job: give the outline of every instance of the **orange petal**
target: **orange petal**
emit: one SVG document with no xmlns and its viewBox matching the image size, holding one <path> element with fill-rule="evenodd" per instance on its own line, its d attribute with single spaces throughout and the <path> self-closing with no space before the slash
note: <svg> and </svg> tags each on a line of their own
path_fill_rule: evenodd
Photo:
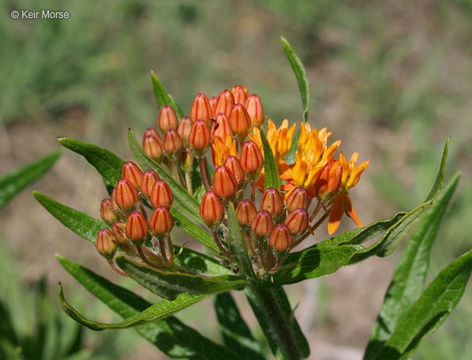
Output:
<svg viewBox="0 0 472 360">
<path fill-rule="evenodd" d="M 352 206 L 352 202 L 349 195 L 347 194 L 346 193 L 345 198 L 346 199 L 345 206 L 347 215 L 360 227 L 363 227 L 363 225 L 357 214 Z"/>
<path fill-rule="evenodd" d="M 344 212 L 345 196 L 348 195 L 343 192 L 339 192 L 336 196 L 330 210 L 329 216 L 328 231 L 331 236 L 339 227 L 340 221 Z"/>
</svg>

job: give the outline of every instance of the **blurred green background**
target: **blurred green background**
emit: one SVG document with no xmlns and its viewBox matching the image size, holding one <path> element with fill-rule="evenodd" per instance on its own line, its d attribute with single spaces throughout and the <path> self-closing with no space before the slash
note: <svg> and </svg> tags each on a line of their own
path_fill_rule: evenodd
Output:
<svg viewBox="0 0 472 360">
<path fill-rule="evenodd" d="M 434 178 L 443 144 L 447 136 L 452 135 L 449 171 L 462 170 L 463 178 L 435 246 L 432 267 L 437 270 L 471 247 L 470 222 L 472 215 L 472 80 L 472 0 L 364 1 L 261 0 L 147 1 L 142 0 L 64 1 L 44 0 L 40 2 L 0 0 L 0 174 L 13 169 L 57 147 L 56 136 L 73 137 L 100 144 L 127 158 L 126 132 L 129 126 L 141 133 L 146 127 L 155 126 L 157 111 L 148 72 L 153 69 L 188 114 L 194 94 L 201 92 L 211 95 L 237 84 L 243 84 L 261 96 L 266 113 L 278 122 L 286 118 L 297 122 L 301 117 L 301 107 L 296 82 L 280 45 L 280 35 L 285 36 L 296 50 L 307 68 L 311 89 L 310 123 L 333 130 L 333 138 L 342 139 L 345 153 L 359 152 L 361 161 L 369 158 L 371 163 L 361 182 L 352 193 L 358 212 L 365 223 L 389 216 L 397 210 L 410 208 L 424 198 Z M 339 354 L 344 359 L 359 358 L 380 305 L 395 261 L 394 257 L 388 259 L 373 259 L 317 281 L 290 287 L 292 302 L 300 304 L 296 311 L 309 335 L 315 357 L 323 359 L 326 353 Z M 109 277 L 114 277 L 92 248 L 57 223 L 34 202 L 29 190 L 3 210 L 0 220 L 0 237 L 4 239 L 14 267 L 20 270 L 24 287 L 35 284 L 45 272 L 51 281 L 65 281 L 71 291 L 82 291 L 55 263 L 54 253 L 59 252 L 93 268 Z M 98 176 L 81 160 L 67 153 L 36 187 L 60 201 L 98 217 L 98 203 L 106 194 Z M 468 290 L 459 306 L 444 327 L 423 343 L 414 359 L 472 359 L 472 344 L 468 335 L 472 322 L 472 293 Z M 45 9 L 69 11 L 70 20 L 12 20 L 9 13 L 15 9 Z M 216 330 L 203 320 L 211 310 L 209 302 L 187 310 L 180 316 L 216 337 Z M 130 352 L 119 352 L 122 359 L 134 358 L 137 353 L 144 359 L 154 358 L 155 350 L 137 338 L 132 331 L 126 331 Z M 94 348 L 107 341 L 104 334 L 85 331 L 86 346 Z M 107 311 L 99 311 L 100 316 L 110 316 Z M 83 302 L 94 304 L 88 296 Z"/>
</svg>

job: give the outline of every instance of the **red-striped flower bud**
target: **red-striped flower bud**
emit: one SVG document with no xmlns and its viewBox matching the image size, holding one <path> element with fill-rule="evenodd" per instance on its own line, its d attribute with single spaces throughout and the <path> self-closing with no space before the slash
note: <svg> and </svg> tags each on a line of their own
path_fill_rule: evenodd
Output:
<svg viewBox="0 0 472 360">
<path fill-rule="evenodd" d="M 237 188 L 236 180 L 230 170 L 226 166 L 222 165 L 216 168 L 214 174 L 213 184 L 212 189 L 218 196 L 224 200 L 228 199 L 234 196 L 236 192 Z"/>
<path fill-rule="evenodd" d="M 267 188 L 264 192 L 260 204 L 260 208 L 267 211 L 274 217 L 278 217 L 283 211 L 283 201 L 279 191 L 274 188 Z"/>
<path fill-rule="evenodd" d="M 168 105 L 165 105 L 161 107 L 159 112 L 157 124 L 159 129 L 163 132 L 165 132 L 170 129 L 177 129 L 178 125 L 178 119 L 176 114 L 172 107 Z"/>
<path fill-rule="evenodd" d="M 272 217 L 267 211 L 263 210 L 260 210 L 256 215 L 251 224 L 251 228 L 254 234 L 260 237 L 264 237 L 269 235 L 273 229 L 274 225 Z"/>
<path fill-rule="evenodd" d="M 245 105 L 238 104 L 233 107 L 230 116 L 229 121 L 231 126 L 232 132 L 238 136 L 241 144 L 247 136 L 251 127 L 251 119 L 244 106 Z"/>
<path fill-rule="evenodd" d="M 120 210 L 121 210 L 116 201 L 116 189 L 115 187 L 112 191 L 110 199 L 111 201 L 111 206 L 112 210 L 116 213 L 120 212 Z"/>
<path fill-rule="evenodd" d="M 145 240 L 147 235 L 148 229 L 148 225 L 147 220 L 141 212 L 133 211 L 128 217 L 126 224 L 126 235 L 132 242 L 136 243 L 140 243 Z"/>
<path fill-rule="evenodd" d="M 234 98 L 230 90 L 224 90 L 219 94 L 214 114 L 217 115 L 222 112 L 228 119 L 230 117 L 231 111 L 234 105 Z"/>
<path fill-rule="evenodd" d="M 243 170 L 239 161 L 235 156 L 231 155 L 230 154 L 225 160 L 223 164 L 225 166 L 230 170 L 234 177 L 236 181 L 236 183 L 239 189 L 243 184 L 245 179 L 245 175 Z"/>
<path fill-rule="evenodd" d="M 308 223 L 308 214 L 305 208 L 298 208 L 290 213 L 285 220 L 285 224 L 293 235 L 298 235 L 305 231 L 307 227 Z"/>
<path fill-rule="evenodd" d="M 99 253 L 103 256 L 108 260 L 111 260 L 116 252 L 117 248 L 117 244 L 115 238 L 112 233 L 109 229 L 101 229 L 97 234 L 96 242 L 95 245 Z"/>
<path fill-rule="evenodd" d="M 258 146 L 252 141 L 248 141 L 243 144 L 241 151 L 240 162 L 243 169 L 246 173 L 249 178 L 253 180 L 258 176 L 263 164 L 263 160 L 262 155 Z"/>
<path fill-rule="evenodd" d="M 223 113 L 219 113 L 215 118 L 216 119 L 212 122 L 211 133 L 211 138 L 219 137 L 224 142 L 227 136 L 228 136 L 232 137 L 233 133 L 232 134 L 231 126 L 228 119 Z"/>
<path fill-rule="evenodd" d="M 151 217 L 150 223 L 151 231 L 154 235 L 161 237 L 167 234 L 172 230 L 174 223 L 172 216 L 168 208 L 161 206 L 155 209 Z"/>
<path fill-rule="evenodd" d="M 200 215 L 209 228 L 213 228 L 217 226 L 222 219 L 224 215 L 224 208 L 220 199 L 216 194 L 216 193 L 212 191 L 207 191 L 204 195 L 201 202 L 200 211 Z"/>
<path fill-rule="evenodd" d="M 120 179 L 117 184 L 115 188 L 116 192 L 115 193 L 115 200 L 117 204 L 120 208 L 128 211 L 133 209 L 136 205 L 138 201 L 138 194 L 134 186 L 129 180 L 125 179 Z"/>
<path fill-rule="evenodd" d="M 114 209 L 113 211 L 112 203 L 110 198 L 105 198 L 107 199 L 103 199 L 100 205 L 100 216 L 103 221 L 110 225 L 114 223 L 117 219 L 117 214 L 116 216 Z"/>
<path fill-rule="evenodd" d="M 270 247 L 280 252 L 282 252 L 290 248 L 292 243 L 292 236 L 288 227 L 284 224 L 278 224 L 272 231 L 270 236 L 269 243 Z"/>
<path fill-rule="evenodd" d="M 292 190 L 289 193 L 286 199 L 286 207 L 289 212 L 291 212 L 299 208 L 303 208 L 307 209 L 309 205 L 310 201 L 307 191 L 302 187 L 297 187 Z"/>
<path fill-rule="evenodd" d="M 143 195 L 149 198 L 151 195 L 154 184 L 160 179 L 158 175 L 154 170 L 150 169 L 151 170 L 147 170 L 143 175 L 143 178 L 141 186 L 141 191 Z"/>
<path fill-rule="evenodd" d="M 245 105 L 248 97 L 249 95 L 248 89 L 244 86 L 240 85 L 237 85 L 233 87 L 231 91 L 234 97 L 235 104 L 240 104 Z"/>
<path fill-rule="evenodd" d="M 183 143 L 182 139 L 176 130 L 172 129 L 166 131 L 164 135 L 163 146 L 165 151 L 168 155 L 172 157 L 178 155 L 181 151 L 183 147 Z"/>
<path fill-rule="evenodd" d="M 249 225 L 253 221 L 256 216 L 257 212 L 257 210 L 254 204 L 251 200 L 247 199 L 245 199 L 240 202 L 239 203 L 236 209 L 236 214 L 238 221 L 241 226 L 245 226 Z"/>
<path fill-rule="evenodd" d="M 184 148 L 184 149 L 182 152 L 180 162 L 183 168 L 186 170 L 192 167 L 194 160 L 194 153 L 191 148 Z"/>
<path fill-rule="evenodd" d="M 258 95 L 256 94 L 251 94 L 253 95 L 249 96 L 246 102 L 246 109 L 250 117 L 252 122 L 252 126 L 259 128 L 260 128 L 264 121 L 265 117 L 265 116 L 262 104 L 260 99 Z"/>
<path fill-rule="evenodd" d="M 162 146 L 162 140 L 161 136 L 156 129 L 152 128 L 147 128 L 144 133 L 143 136 L 143 141 L 144 143 L 144 139 L 148 136 L 151 136 L 155 138 Z"/>
<path fill-rule="evenodd" d="M 115 237 L 116 241 L 121 244 L 124 244 L 128 242 L 128 239 L 126 235 L 126 224 L 122 222 L 115 222 L 112 226 L 112 232 Z"/>
<path fill-rule="evenodd" d="M 207 124 L 202 120 L 198 120 L 194 122 L 190 133 L 189 142 L 191 146 L 197 155 L 201 156 L 210 145 L 210 133 Z"/>
<path fill-rule="evenodd" d="M 122 178 L 124 178 L 130 181 L 137 190 L 141 187 L 143 177 L 143 173 L 139 167 L 133 162 L 132 161 L 129 161 L 125 162 L 122 168 Z"/>
<path fill-rule="evenodd" d="M 189 144 L 189 138 L 192 126 L 192 122 L 189 117 L 184 117 L 180 122 L 177 131 L 186 146 L 190 145 Z"/>
<path fill-rule="evenodd" d="M 209 126 L 212 113 L 211 108 L 208 99 L 205 95 L 200 93 L 195 96 L 191 109 L 190 115 L 190 119 L 194 122 L 198 120 L 202 120 Z"/>
<path fill-rule="evenodd" d="M 149 134 L 150 135 L 146 135 L 143 139 L 143 149 L 146 155 L 147 155 L 152 159 L 157 162 L 160 163 L 161 160 L 163 155 L 163 148 L 162 141 L 154 136 Z"/>
<path fill-rule="evenodd" d="M 212 117 L 214 118 L 217 114 L 215 112 L 218 99 L 217 97 L 210 97 L 209 100 L 210 107 L 212 112 Z"/>
<path fill-rule="evenodd" d="M 330 159 L 327 165 L 323 169 L 320 175 L 315 183 L 315 191 L 317 192 L 317 196 L 321 199 L 324 199 L 333 195 L 337 192 L 340 186 L 342 177 L 342 167 L 340 163 L 337 159 Z"/>
<path fill-rule="evenodd" d="M 158 207 L 171 207 L 173 200 L 173 195 L 171 190 L 168 184 L 163 180 L 157 180 L 152 189 L 151 194 L 150 201 L 153 207 L 157 208 Z"/>
</svg>

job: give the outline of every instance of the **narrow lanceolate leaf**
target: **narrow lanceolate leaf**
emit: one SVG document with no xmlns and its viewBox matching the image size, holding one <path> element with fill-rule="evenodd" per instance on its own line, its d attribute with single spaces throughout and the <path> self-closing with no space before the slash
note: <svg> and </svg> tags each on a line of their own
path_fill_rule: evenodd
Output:
<svg viewBox="0 0 472 360">
<path fill-rule="evenodd" d="M 110 151 L 89 143 L 67 138 L 61 138 L 57 140 L 65 147 L 85 157 L 87 161 L 95 167 L 102 177 L 108 192 L 111 193 L 118 180 L 121 178 L 121 171 L 124 161 L 120 158 Z"/>
<path fill-rule="evenodd" d="M 153 71 L 151 71 L 150 74 L 156 100 L 159 108 L 165 105 L 169 105 L 172 106 L 178 117 L 181 118 L 183 117 L 183 113 L 180 107 L 172 96 L 168 94 L 159 79 Z"/>
<path fill-rule="evenodd" d="M 91 217 L 81 212 L 64 205 L 52 199 L 41 193 L 35 191 L 33 194 L 37 201 L 52 215 L 64 225 L 81 237 L 94 243 L 98 232 L 101 228 L 105 228 L 109 226 L 104 222 Z"/>
<path fill-rule="evenodd" d="M 4 207 L 7 202 L 31 183 L 41 177 L 44 173 L 48 171 L 62 154 L 62 151 L 56 151 L 52 153 L 11 172 L 3 175 L 0 179 L 0 209 Z"/>
<path fill-rule="evenodd" d="M 426 201 L 432 200 L 441 190 L 443 185 L 445 168 L 448 152 L 449 145 L 451 138 L 449 137 L 446 141 L 443 151 L 442 157 L 439 170 L 434 185 L 426 199 Z"/>
<path fill-rule="evenodd" d="M 176 256 L 174 259 L 174 264 L 188 272 L 198 274 L 211 276 L 226 275 L 234 275 L 233 271 L 229 268 L 219 263 L 215 258 L 205 255 L 193 250 L 186 248 L 175 246 L 174 245 Z"/>
<path fill-rule="evenodd" d="M 236 360 L 241 358 L 203 336 L 193 329 L 184 324 L 174 316 L 170 316 L 165 319 L 157 320 L 135 328 L 138 334 L 160 349 L 171 358 L 191 360 L 218 360 L 223 359 Z M 128 290 L 114 284 L 93 272 L 59 255 L 57 257 L 62 266 L 81 284 L 111 309 L 125 319 L 134 316 L 152 305 L 147 301 Z"/>
<path fill-rule="evenodd" d="M 277 166 L 272 150 L 266 137 L 265 132 L 261 128 L 260 133 L 263 145 L 264 153 L 264 167 L 265 185 L 265 189 L 270 188 L 274 188 L 280 191 L 280 180 Z"/>
<path fill-rule="evenodd" d="M 437 234 L 442 217 L 457 185 L 459 178 L 458 173 L 452 180 L 441 195 L 436 198 L 433 204 L 412 235 L 405 248 L 397 264 L 393 277 L 386 294 L 385 299 L 374 327 L 372 331 L 368 346 L 365 355 L 365 359 L 372 359 L 392 334 L 398 322 L 411 307 L 414 302 L 419 298 L 423 289 L 425 283 L 428 269 L 431 248 Z"/>
<path fill-rule="evenodd" d="M 472 250 L 452 262 L 442 270 L 426 289 L 419 299 L 415 302 L 411 308 L 402 318 L 398 323 L 392 335 L 373 359 L 382 360 L 391 360 L 405 358 L 415 350 L 423 338 L 438 328 L 446 319 L 451 313 L 460 300 L 464 292 L 468 282 L 472 268 Z"/>
<path fill-rule="evenodd" d="M 119 267 L 134 280 L 147 289 L 158 294 L 159 290 L 155 292 L 155 288 L 165 287 L 178 293 L 183 292 L 194 294 L 214 294 L 234 289 L 242 289 L 249 283 L 239 277 L 233 275 L 207 276 L 185 273 L 169 270 L 158 270 L 145 265 L 139 264 L 126 257 L 117 257 L 115 260 Z"/>
<path fill-rule="evenodd" d="M 229 349 L 240 355 L 246 359 L 264 360 L 259 343 L 253 337 L 249 328 L 240 313 L 235 301 L 229 292 L 227 292 L 218 294 L 213 297 L 213 302 L 225 345 Z"/>
</svg>

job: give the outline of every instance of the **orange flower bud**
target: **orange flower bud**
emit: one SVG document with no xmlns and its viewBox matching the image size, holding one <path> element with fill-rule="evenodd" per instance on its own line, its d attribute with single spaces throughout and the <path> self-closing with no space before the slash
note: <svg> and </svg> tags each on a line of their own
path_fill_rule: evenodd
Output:
<svg viewBox="0 0 472 360">
<path fill-rule="evenodd" d="M 132 161 L 129 161 L 125 162 L 122 168 L 122 178 L 124 178 L 130 181 L 136 189 L 139 189 L 141 185 L 143 177 L 143 173 L 139 167 L 133 162 Z"/>
<path fill-rule="evenodd" d="M 165 132 L 170 129 L 177 129 L 178 123 L 178 119 L 176 114 L 172 107 L 168 105 L 163 105 L 160 109 L 158 117 L 158 122 L 157 120 L 158 128 L 163 132 Z"/>
<path fill-rule="evenodd" d="M 112 232 L 115 237 L 116 241 L 121 244 L 124 244 L 128 242 L 128 238 L 126 236 L 126 224 L 122 222 L 115 222 L 112 226 Z"/>
<path fill-rule="evenodd" d="M 315 188 L 317 195 L 320 199 L 324 199 L 333 195 L 337 192 L 340 186 L 342 177 L 342 173 L 343 169 L 340 163 L 337 159 L 330 159 L 327 165 L 323 169 L 320 175 L 315 183 Z"/>
<path fill-rule="evenodd" d="M 209 97 L 209 102 L 212 113 L 212 117 L 214 118 L 217 114 L 215 114 L 216 107 L 218 99 L 217 97 L 211 97 L 210 99 Z"/>
<path fill-rule="evenodd" d="M 148 136 L 151 136 L 155 138 L 161 145 L 162 147 L 162 139 L 160 135 L 156 129 L 152 128 L 147 128 L 144 133 L 143 136 L 143 141 L 144 143 L 144 139 Z"/>
<path fill-rule="evenodd" d="M 220 139 L 224 142 L 227 136 L 228 136 L 232 137 L 233 133 L 232 132 L 230 123 L 228 119 L 223 113 L 219 113 L 215 118 L 216 119 L 212 122 L 211 131 L 211 138 L 220 137 Z"/>
<path fill-rule="evenodd" d="M 224 215 L 224 208 L 220 199 L 216 194 L 216 193 L 212 191 L 208 191 L 203 196 L 200 208 L 200 216 L 209 227 L 212 228 L 216 227 L 222 219 Z"/>
<path fill-rule="evenodd" d="M 184 117 L 180 122 L 177 131 L 180 136 L 182 139 L 185 145 L 189 146 L 189 138 L 192 126 L 192 122 L 189 117 Z"/>
<path fill-rule="evenodd" d="M 239 161 L 235 156 L 231 155 L 230 154 L 225 160 L 223 164 L 225 166 L 230 170 L 234 177 L 236 181 L 236 183 L 239 189 L 243 184 L 245 179 L 245 175 L 243 170 Z"/>
<path fill-rule="evenodd" d="M 173 200 L 173 195 L 171 190 L 167 183 L 163 180 L 157 180 L 152 188 L 150 201 L 152 206 L 156 208 L 161 206 L 164 207 L 171 207 Z"/>
<path fill-rule="evenodd" d="M 231 91 L 234 97 L 235 104 L 240 104 L 245 105 L 247 99 L 249 95 L 248 89 L 244 86 L 240 85 L 235 85 Z"/>
<path fill-rule="evenodd" d="M 287 210 L 291 212 L 299 208 L 303 208 L 307 209 L 309 205 L 310 201 L 307 191 L 302 187 L 297 187 L 292 190 L 289 193 L 285 201 Z"/>
<path fill-rule="evenodd" d="M 172 129 L 165 131 L 164 137 L 163 144 L 164 149 L 169 156 L 176 156 L 181 151 L 183 147 L 183 143 L 182 139 L 176 130 Z"/>
<path fill-rule="evenodd" d="M 99 253 L 103 256 L 108 260 L 111 260 L 116 252 L 117 248 L 117 244 L 115 238 L 110 230 L 105 228 L 100 230 L 97 234 L 96 242 L 95 245 Z"/>
<path fill-rule="evenodd" d="M 116 201 L 116 189 L 115 187 L 112 191 L 111 196 L 111 204 L 112 210 L 116 213 L 120 212 L 120 210 L 121 210 Z"/>
<path fill-rule="evenodd" d="M 141 186 L 141 191 L 144 196 L 149 197 L 151 196 L 152 190 L 155 183 L 160 179 L 157 173 L 153 170 L 148 170 L 143 174 L 143 178 Z"/>
<path fill-rule="evenodd" d="M 246 109 L 250 117 L 252 122 L 252 126 L 259 128 L 260 128 L 264 121 L 265 117 L 265 116 L 262 104 L 260 99 L 258 95 L 256 94 L 251 94 L 253 95 L 249 96 L 246 102 Z"/>
<path fill-rule="evenodd" d="M 263 237 L 268 236 L 274 228 L 274 224 L 271 215 L 266 211 L 264 210 L 260 210 L 256 215 L 251 224 L 251 228 L 254 234 L 258 236 Z"/>
<path fill-rule="evenodd" d="M 243 144 L 241 151 L 240 163 L 244 171 L 245 171 L 249 178 L 254 179 L 258 176 L 263 164 L 262 155 L 258 146 L 252 141 L 248 141 Z"/>
<path fill-rule="evenodd" d="M 230 170 L 226 166 L 222 165 L 215 168 L 213 183 L 212 189 L 218 196 L 224 200 L 228 199 L 234 196 L 236 192 L 237 188 L 236 180 Z"/>
<path fill-rule="evenodd" d="M 198 120 L 202 120 L 209 126 L 212 113 L 211 108 L 208 99 L 205 95 L 200 93 L 195 96 L 191 109 L 190 115 L 190 119 L 194 122 Z"/>
<path fill-rule="evenodd" d="M 147 155 L 152 159 L 157 162 L 160 163 L 161 160 L 163 155 L 163 148 L 162 141 L 154 136 L 150 135 L 148 135 L 143 138 L 143 149 L 146 155 Z"/>
<path fill-rule="evenodd" d="M 202 120 L 196 120 L 193 124 L 190 134 L 189 141 L 190 144 L 197 155 L 201 156 L 204 152 L 210 145 L 210 133 L 207 124 Z"/>
<path fill-rule="evenodd" d="M 188 169 L 192 167 L 194 160 L 194 153 L 191 148 L 184 148 L 183 153 L 182 151 L 180 162 L 183 168 L 187 170 Z"/>
<path fill-rule="evenodd" d="M 275 227 L 271 233 L 270 237 L 269 242 L 270 247 L 280 252 L 282 252 L 290 248 L 292 241 L 292 236 L 289 230 L 285 224 L 280 224 Z"/>
<path fill-rule="evenodd" d="M 167 234 L 172 230 L 174 223 L 172 216 L 168 208 L 162 206 L 158 206 L 154 211 L 151 217 L 150 223 L 151 231 L 154 235 L 161 237 Z"/>
<path fill-rule="evenodd" d="M 138 194 L 134 186 L 129 180 L 125 179 L 120 179 L 117 184 L 115 190 L 116 190 L 115 195 L 115 200 L 117 204 L 120 208 L 128 211 L 133 209 L 136 205 L 138 201 Z"/>
<path fill-rule="evenodd" d="M 132 242 L 136 243 L 140 243 L 145 240 L 147 235 L 148 229 L 148 225 L 147 220 L 142 213 L 137 211 L 133 211 L 128 217 L 126 224 L 126 235 Z"/>
<path fill-rule="evenodd" d="M 252 201 L 248 199 L 245 199 L 240 202 L 239 203 L 236 209 L 236 214 L 238 221 L 241 226 L 246 226 L 250 224 L 254 219 L 256 217 L 257 211 L 256 207 Z"/>
<path fill-rule="evenodd" d="M 269 188 L 265 190 L 261 199 L 260 206 L 261 210 L 265 210 L 269 212 L 273 217 L 278 217 L 282 213 L 283 209 L 283 202 L 280 193 L 277 189 L 273 188 Z"/>
<path fill-rule="evenodd" d="M 238 135 L 239 139 L 241 143 L 247 136 L 251 127 L 251 119 L 244 106 L 245 105 L 237 104 L 233 108 L 231 112 L 229 120 L 232 130 L 234 134 Z"/>
<path fill-rule="evenodd" d="M 111 199 L 109 198 L 105 198 L 107 199 L 103 199 L 100 205 L 100 216 L 103 221 L 110 225 L 114 223 L 117 219 L 117 217 L 113 209 Z"/>
<path fill-rule="evenodd" d="M 215 110 L 214 113 L 216 117 L 219 113 L 223 113 L 228 119 L 230 117 L 231 111 L 234 105 L 234 98 L 232 94 L 229 90 L 224 90 L 219 94 Z"/>
<path fill-rule="evenodd" d="M 306 230 L 308 223 L 308 214 L 305 208 L 298 208 L 289 214 L 285 221 L 285 224 L 292 234 L 296 235 L 300 234 Z"/>
</svg>

